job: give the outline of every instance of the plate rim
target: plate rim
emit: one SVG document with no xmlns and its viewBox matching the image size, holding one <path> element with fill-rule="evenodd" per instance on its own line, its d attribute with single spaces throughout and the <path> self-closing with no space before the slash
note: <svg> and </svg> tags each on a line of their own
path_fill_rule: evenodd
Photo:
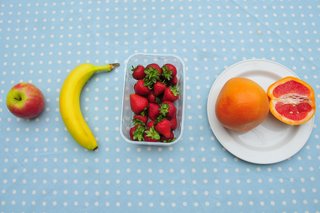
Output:
<svg viewBox="0 0 320 213">
<path fill-rule="evenodd" d="M 242 65 L 246 63 L 267 63 L 278 66 L 285 70 L 292 75 L 300 78 L 297 74 L 287 67 L 277 62 L 266 59 L 247 59 L 235 63 L 229 66 L 224 67 L 223 71 L 218 75 L 212 84 L 211 88 L 210 88 L 207 100 L 207 115 L 209 124 L 212 132 L 217 140 L 224 149 L 236 157 L 247 162 L 257 164 L 272 164 L 280 162 L 286 160 L 290 158 L 299 152 L 304 146 L 307 142 L 312 132 L 314 123 L 314 117 L 306 123 L 304 127 L 307 133 L 305 137 L 301 142 L 297 144 L 295 149 L 288 154 L 283 156 L 280 156 L 276 158 L 268 159 L 258 158 L 260 159 L 253 159 L 249 157 L 245 157 L 238 153 L 232 149 L 230 149 L 230 145 L 223 140 L 217 132 L 215 128 L 216 123 L 213 121 L 217 118 L 211 118 L 212 114 L 212 105 L 215 100 L 214 93 L 216 89 L 219 85 L 218 81 L 223 79 L 226 74 L 231 70 L 238 66 Z M 236 75 L 238 74 L 229 76 L 229 78 L 238 76 Z M 246 72 L 240 72 L 241 74 Z"/>
</svg>

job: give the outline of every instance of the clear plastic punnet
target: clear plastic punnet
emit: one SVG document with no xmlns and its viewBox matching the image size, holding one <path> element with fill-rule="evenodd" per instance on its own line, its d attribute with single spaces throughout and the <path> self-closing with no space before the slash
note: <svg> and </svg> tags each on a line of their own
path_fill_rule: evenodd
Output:
<svg viewBox="0 0 320 213">
<path fill-rule="evenodd" d="M 122 136 L 125 141 L 132 144 L 143 145 L 147 145 L 168 146 L 172 145 L 180 141 L 183 133 L 184 113 L 185 91 L 185 75 L 184 77 L 185 68 L 182 60 L 178 56 L 172 55 L 150 54 L 138 53 L 129 57 L 126 62 L 125 71 L 123 95 L 121 117 L 120 131 Z M 146 66 L 151 63 L 155 63 L 161 66 L 168 63 L 173 64 L 177 69 L 177 76 L 179 80 L 177 85 L 180 93 L 179 99 L 175 101 L 175 105 L 177 109 L 176 116 L 177 114 L 177 127 L 174 131 L 175 139 L 171 142 L 158 142 L 136 141 L 131 140 L 129 133 L 130 129 L 133 125 L 132 119 L 134 114 L 130 107 L 130 99 L 129 101 L 130 94 L 134 93 L 134 85 L 136 81 L 132 76 L 132 67 L 136 67 L 137 65 L 141 65 Z"/>
</svg>

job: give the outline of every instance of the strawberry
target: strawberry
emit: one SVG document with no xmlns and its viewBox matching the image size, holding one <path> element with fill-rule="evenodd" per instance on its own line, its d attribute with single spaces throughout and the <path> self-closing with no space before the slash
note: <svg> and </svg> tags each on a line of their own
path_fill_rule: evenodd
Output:
<svg viewBox="0 0 320 213">
<path fill-rule="evenodd" d="M 176 108 L 174 104 L 172 102 L 168 101 L 164 101 L 161 105 L 160 109 L 160 113 L 165 117 L 169 119 L 170 119 L 176 116 Z"/>
<path fill-rule="evenodd" d="M 165 89 L 162 101 L 169 101 L 173 102 L 176 101 L 179 97 L 179 92 L 178 87 L 174 86 L 170 87 L 168 87 Z"/>
<path fill-rule="evenodd" d="M 173 77 L 170 81 L 171 84 L 173 85 L 177 85 L 178 81 L 178 80 L 177 76 L 173 76 Z"/>
<path fill-rule="evenodd" d="M 164 91 L 166 87 L 167 86 L 163 83 L 158 81 L 158 82 L 155 83 L 153 87 L 154 93 L 155 96 L 159 96 L 159 95 L 163 94 Z"/>
<path fill-rule="evenodd" d="M 144 137 L 145 127 L 140 125 L 136 125 L 131 128 L 130 129 L 129 131 L 130 139 L 136 141 L 143 141 L 144 139 Z"/>
<path fill-rule="evenodd" d="M 132 66 L 132 75 L 134 79 L 139 80 L 144 78 L 146 74 L 144 72 L 144 67 L 141 65 L 139 65 L 135 67 Z"/>
<path fill-rule="evenodd" d="M 159 133 L 166 138 L 170 138 L 171 134 L 171 124 L 169 120 L 165 119 L 164 119 L 160 121 L 155 125 L 155 130 Z"/>
<path fill-rule="evenodd" d="M 161 136 L 160 140 L 164 142 L 172 142 L 174 138 L 174 134 L 172 130 L 170 133 L 170 136 L 168 138 L 164 136 Z"/>
<path fill-rule="evenodd" d="M 149 118 L 152 120 L 156 120 L 158 116 L 160 113 L 160 108 L 158 104 L 154 103 L 149 103 L 148 114 Z"/>
<path fill-rule="evenodd" d="M 153 127 L 155 122 L 152 120 L 150 120 L 147 124 L 147 128 L 149 128 Z"/>
<path fill-rule="evenodd" d="M 135 114 L 139 114 L 146 109 L 147 109 L 148 105 L 148 101 L 147 98 L 144 97 L 136 94 L 130 94 L 130 103 L 131 109 Z"/>
<path fill-rule="evenodd" d="M 147 134 L 144 134 L 144 141 L 149 142 L 158 142 L 161 140 L 159 139 L 154 139 L 151 137 L 147 136 Z"/>
<path fill-rule="evenodd" d="M 155 96 L 153 92 L 150 92 L 148 96 L 148 99 L 149 103 L 157 103 L 157 97 Z"/>
<path fill-rule="evenodd" d="M 153 126 L 151 127 L 145 131 L 144 138 L 145 141 L 152 142 L 156 142 L 160 141 L 160 136 L 158 132 L 157 132 Z"/>
<path fill-rule="evenodd" d="M 171 129 L 174 130 L 177 128 L 177 119 L 175 115 L 170 121 L 171 125 Z"/>
<path fill-rule="evenodd" d="M 154 63 L 151 64 L 149 64 L 146 66 L 146 70 L 147 69 L 151 68 L 157 70 L 160 76 L 162 74 L 162 70 L 158 64 Z"/>
<path fill-rule="evenodd" d="M 167 64 L 163 65 L 161 69 L 162 69 L 162 75 L 166 80 L 170 80 L 171 79 L 175 76 L 176 76 L 177 72 L 177 70 L 175 66 L 171 64 Z"/>
<path fill-rule="evenodd" d="M 150 89 L 146 86 L 145 85 L 144 80 L 139 80 L 135 83 L 134 87 L 135 93 L 139 95 L 144 96 L 148 95 L 150 93 Z"/>
<path fill-rule="evenodd" d="M 134 115 L 133 119 L 133 123 L 137 125 L 138 124 L 142 125 L 146 125 L 148 118 L 146 115 Z"/>
<path fill-rule="evenodd" d="M 145 83 L 145 87 L 146 86 L 150 89 L 152 89 L 154 84 L 160 79 L 161 73 L 162 72 L 160 67 L 158 65 L 154 64 L 151 64 L 146 67 L 144 72 L 145 72 L 146 75 L 144 79 Z"/>
</svg>

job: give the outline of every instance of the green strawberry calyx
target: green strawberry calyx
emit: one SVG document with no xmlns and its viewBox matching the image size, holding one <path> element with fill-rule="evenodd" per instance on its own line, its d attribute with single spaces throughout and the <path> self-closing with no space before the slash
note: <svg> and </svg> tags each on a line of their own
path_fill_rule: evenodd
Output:
<svg viewBox="0 0 320 213">
<path fill-rule="evenodd" d="M 133 138 L 134 140 L 143 141 L 144 139 L 143 135 L 145 131 L 145 127 L 141 125 L 138 125 L 136 129 L 133 134 Z"/>
<path fill-rule="evenodd" d="M 172 138 L 174 139 L 169 139 L 162 141 L 165 143 L 170 143 L 174 141 L 175 141 L 176 138 Z"/>
<path fill-rule="evenodd" d="M 148 68 L 144 70 L 146 71 L 144 71 L 146 75 L 144 79 L 144 85 L 148 87 L 150 89 L 152 89 L 154 84 L 159 80 L 160 76 L 159 72 L 155 69 L 151 67 Z"/>
<path fill-rule="evenodd" d="M 165 103 L 164 103 L 160 105 L 160 109 L 159 110 L 160 112 L 157 118 L 156 119 L 156 123 L 157 123 L 164 119 L 165 117 L 166 119 L 167 114 L 169 111 L 169 105 Z"/>
<path fill-rule="evenodd" d="M 133 119 L 133 124 L 136 125 L 143 126 L 146 124 L 141 121 L 142 120 L 137 119 Z"/>
<path fill-rule="evenodd" d="M 147 137 L 157 140 L 160 140 L 160 136 L 158 132 L 155 130 L 154 126 L 152 126 L 152 127 L 145 131 Z"/>
<path fill-rule="evenodd" d="M 175 95 L 173 96 L 178 96 L 180 92 L 178 87 L 176 86 L 171 86 L 170 88 L 171 92 Z"/>
<path fill-rule="evenodd" d="M 167 80 L 170 80 L 172 77 L 172 71 L 171 70 L 166 67 L 168 66 L 164 66 L 162 69 L 163 72 L 162 73 L 163 77 Z"/>
<path fill-rule="evenodd" d="M 166 103 L 164 103 L 160 105 L 160 116 L 161 114 L 164 118 L 166 116 L 169 110 L 169 105 Z"/>
</svg>

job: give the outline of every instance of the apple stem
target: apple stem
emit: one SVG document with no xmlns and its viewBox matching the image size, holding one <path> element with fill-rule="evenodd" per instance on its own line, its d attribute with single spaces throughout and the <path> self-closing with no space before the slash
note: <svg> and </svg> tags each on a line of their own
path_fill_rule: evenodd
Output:
<svg viewBox="0 0 320 213">
<path fill-rule="evenodd" d="M 15 100 L 20 101 L 22 100 L 21 96 L 17 96 L 19 97 L 14 97 Z"/>
</svg>

